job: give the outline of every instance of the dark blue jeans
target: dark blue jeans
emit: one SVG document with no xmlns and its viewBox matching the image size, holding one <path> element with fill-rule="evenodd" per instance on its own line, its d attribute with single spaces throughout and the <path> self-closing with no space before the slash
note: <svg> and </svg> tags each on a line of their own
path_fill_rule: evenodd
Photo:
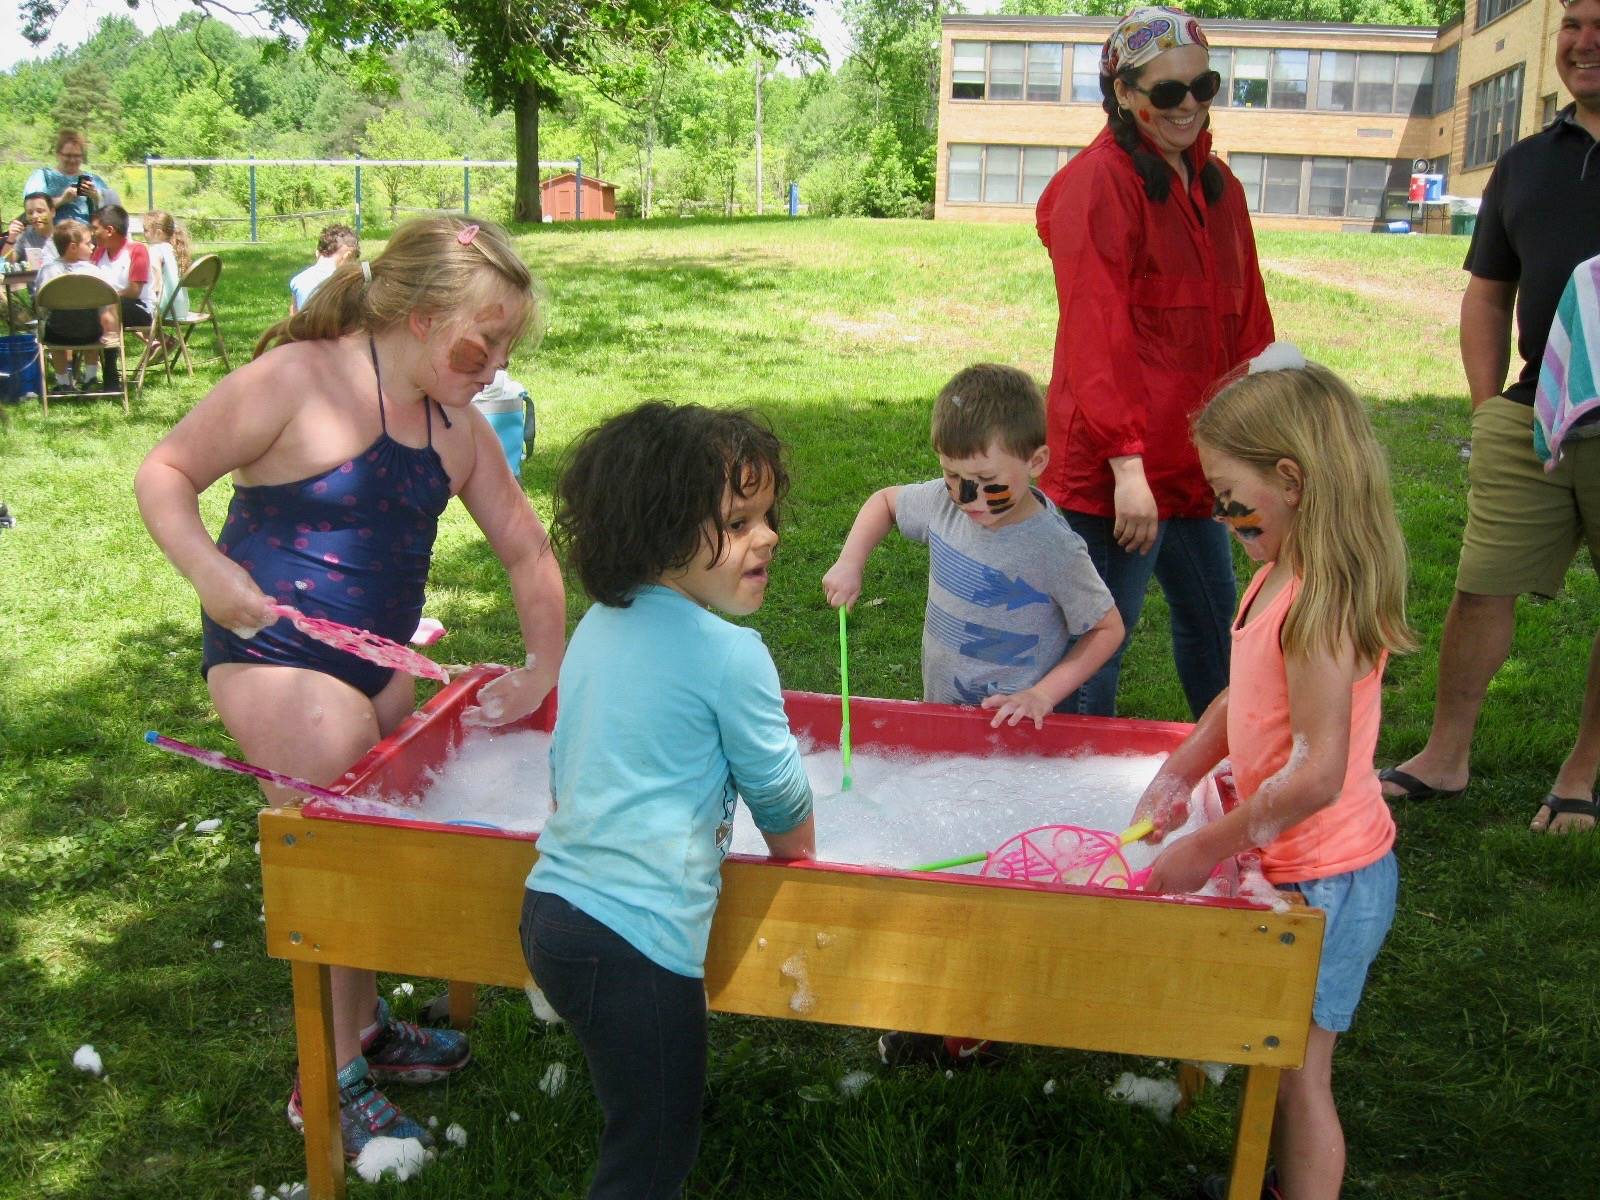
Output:
<svg viewBox="0 0 1600 1200">
<path fill-rule="evenodd" d="M 1145 555 L 1124 551 L 1113 538 L 1114 518 L 1064 511 L 1071 528 L 1084 540 L 1093 564 L 1110 591 L 1125 627 L 1125 639 L 1114 655 L 1090 680 L 1059 706 L 1058 711 L 1105 716 L 1114 716 L 1121 661 L 1138 622 L 1152 573 L 1162 588 L 1170 614 L 1174 658 L 1179 680 L 1193 715 L 1197 718 L 1227 684 L 1236 589 L 1229 532 L 1211 518 L 1173 518 L 1160 523 L 1155 546 Z"/>
<path fill-rule="evenodd" d="M 706 998 L 704 980 L 679 975 L 656 965 L 610 929 L 556 895 L 527 889 L 520 922 L 524 956 L 538 986 L 575 1035 L 585 1056 L 604 1119 L 596 1171 L 587 1194 L 589 1200 L 666 1200 L 680 1196 L 699 1149 L 706 1066 Z"/>
</svg>

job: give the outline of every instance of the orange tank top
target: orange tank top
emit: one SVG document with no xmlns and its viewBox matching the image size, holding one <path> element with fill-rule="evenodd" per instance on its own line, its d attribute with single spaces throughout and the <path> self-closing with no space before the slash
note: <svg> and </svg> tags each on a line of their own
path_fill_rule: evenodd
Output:
<svg viewBox="0 0 1600 1200">
<path fill-rule="evenodd" d="M 1349 756 L 1343 785 L 1337 800 L 1286 831 L 1261 850 L 1262 869 L 1272 883 L 1296 882 L 1354 871 L 1381 858 L 1393 845 L 1395 826 L 1374 771 L 1374 756 L 1380 721 L 1382 674 L 1387 655 L 1383 654 L 1371 672 L 1352 685 Z M 1289 761 L 1293 743 L 1285 662 L 1281 644 L 1282 626 L 1302 582 L 1295 577 L 1247 624 L 1241 623 L 1272 567 L 1270 563 L 1258 571 L 1248 587 L 1233 627 L 1227 728 L 1230 759 L 1240 798 L 1246 802 Z"/>
</svg>

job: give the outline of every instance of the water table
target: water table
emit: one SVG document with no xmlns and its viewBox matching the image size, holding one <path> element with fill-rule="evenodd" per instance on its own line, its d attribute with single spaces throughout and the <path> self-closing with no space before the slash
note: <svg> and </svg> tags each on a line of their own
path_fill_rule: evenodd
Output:
<svg viewBox="0 0 1600 1200">
<path fill-rule="evenodd" d="M 888 1028 L 1164 1058 L 1236 1064 L 1247 1070 L 1236 1127 L 1229 1200 L 1254 1200 L 1260 1194 L 1280 1072 L 1303 1064 L 1323 930 L 1321 911 L 1231 898 L 1161 897 L 1101 889 L 815 862 L 786 863 L 730 854 L 706 960 L 706 988 L 714 1011 L 872 1028 Z M 329 967 L 344 966 L 448 980 L 452 1022 L 471 1021 L 477 984 L 521 987 L 528 978 L 518 934 L 523 884 L 536 855 L 536 835 L 350 813 L 316 800 L 300 808 L 266 809 L 259 816 L 268 954 L 291 962 L 310 1193 L 314 1200 L 343 1200 L 345 1189 L 330 1008 Z M 937 753 L 1162 753 L 1178 745 L 1188 725 L 1054 715 L 1044 725 L 990 730 L 988 711 L 912 702 L 851 698 L 854 745 Z M 464 736 L 460 714 L 498 669 L 483 666 L 458 677 L 345 773 L 332 790 L 353 794 L 413 795 Z M 824 747 L 839 743 L 840 709 L 837 697 L 787 692 L 786 706 L 794 732 Z M 554 724 L 554 698 L 519 726 L 548 731 Z M 383 916 L 399 908 L 411 915 L 402 928 Z"/>
</svg>

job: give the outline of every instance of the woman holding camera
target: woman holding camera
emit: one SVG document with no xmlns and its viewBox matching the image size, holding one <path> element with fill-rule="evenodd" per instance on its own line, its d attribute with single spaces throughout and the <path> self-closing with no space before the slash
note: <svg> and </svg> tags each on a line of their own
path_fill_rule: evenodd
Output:
<svg viewBox="0 0 1600 1200">
<path fill-rule="evenodd" d="M 1208 109 L 1220 86 L 1200 24 L 1178 9 L 1146 6 L 1125 16 L 1103 48 L 1100 81 L 1108 125 L 1049 182 L 1037 205 L 1037 229 L 1052 259 L 1059 304 L 1059 321 L 1048 401 L 1049 464 L 1040 482 L 1087 546 L 1132 638 L 1152 573 L 1168 599 L 1177 674 L 1191 710 L 1197 717 L 1227 682 L 1235 585 L 1228 531 L 1211 520 L 1213 501 L 1189 434 L 1189 421 L 1208 399 L 1216 381 L 1260 352 L 1274 337 L 1243 188 L 1211 150 Z M 1115 656 L 1069 701 L 1079 713 L 1112 715 L 1125 640 Z"/>
<path fill-rule="evenodd" d="M 120 197 L 101 177 L 85 169 L 86 143 L 78 130 L 62 129 L 56 139 L 57 168 L 40 167 L 30 175 L 23 189 L 24 196 L 34 193 L 44 193 L 49 197 L 54 213 L 54 221 L 75 219 L 87 224 L 95 211 L 108 204 L 120 203 Z"/>
</svg>

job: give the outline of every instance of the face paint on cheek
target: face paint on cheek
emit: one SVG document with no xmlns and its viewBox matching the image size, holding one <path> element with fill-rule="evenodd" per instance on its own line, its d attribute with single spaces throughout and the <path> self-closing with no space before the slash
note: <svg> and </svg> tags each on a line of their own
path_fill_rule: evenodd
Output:
<svg viewBox="0 0 1600 1200">
<path fill-rule="evenodd" d="M 1015 504 L 1010 487 L 1004 484 L 990 484 L 983 487 L 986 503 L 990 512 L 997 515 L 1009 511 Z"/>
<path fill-rule="evenodd" d="M 1249 541 L 1261 536 L 1260 517 L 1257 511 L 1235 501 L 1230 501 L 1225 504 L 1219 499 L 1214 503 L 1213 518 L 1229 526 L 1241 540 Z"/>
<path fill-rule="evenodd" d="M 955 480 L 947 480 L 947 487 L 950 492 L 952 501 L 960 507 L 972 503 L 978 497 L 978 485 L 976 481 L 958 476 Z"/>
<path fill-rule="evenodd" d="M 1138 110 L 1138 116 L 1141 121 L 1147 124 L 1151 123 L 1151 116 L 1148 110 Z"/>
<path fill-rule="evenodd" d="M 451 346 L 448 355 L 448 365 L 452 371 L 462 374 L 475 374 L 482 371 L 488 362 L 487 348 L 480 342 L 459 337 Z"/>
</svg>

